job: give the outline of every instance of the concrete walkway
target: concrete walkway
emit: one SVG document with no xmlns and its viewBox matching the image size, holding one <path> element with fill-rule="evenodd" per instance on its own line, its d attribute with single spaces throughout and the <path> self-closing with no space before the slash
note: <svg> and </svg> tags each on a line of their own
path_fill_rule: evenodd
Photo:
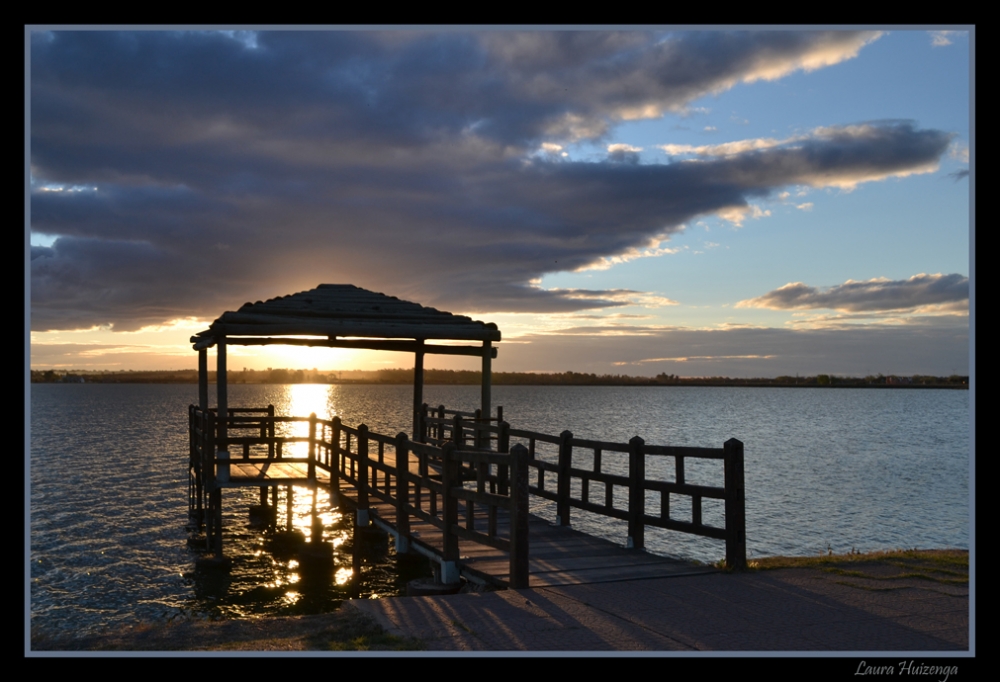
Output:
<svg viewBox="0 0 1000 682">
<path fill-rule="evenodd" d="M 866 575 L 862 577 L 835 574 L 812 568 L 789 568 L 736 574 L 720 573 L 432 597 L 406 597 L 348 602 L 353 607 L 373 617 L 391 634 L 421 638 L 430 651 L 677 651 L 755 651 L 948 652 L 969 651 L 969 586 L 922 579 Z"/>
</svg>

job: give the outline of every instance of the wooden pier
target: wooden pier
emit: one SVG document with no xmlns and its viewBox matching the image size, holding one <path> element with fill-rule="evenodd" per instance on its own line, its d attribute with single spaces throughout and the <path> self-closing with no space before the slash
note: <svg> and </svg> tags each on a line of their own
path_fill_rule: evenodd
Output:
<svg viewBox="0 0 1000 682">
<path fill-rule="evenodd" d="M 226 427 L 228 457 L 219 458 L 217 413 L 191 406 L 191 512 L 207 520 L 209 542 L 221 556 L 221 489 L 248 486 L 261 487 L 262 505 L 267 501 L 265 490 L 277 486 L 328 487 L 332 501 L 352 510 L 358 527 L 377 526 L 393 535 L 397 552 L 418 552 L 437 562 L 442 583 L 456 583 L 461 577 L 478 583 L 517 588 L 623 580 L 692 572 L 691 564 L 643 552 L 646 527 L 664 528 L 725 540 L 727 565 L 745 566 L 745 541 L 742 443 L 733 439 L 719 449 L 646 445 L 640 437 L 625 444 L 578 439 L 566 431 L 558 436 L 514 429 L 498 418 L 485 419 L 479 414 L 421 407 L 417 442 L 401 432 L 394 437 L 369 431 L 366 426 L 348 427 L 339 420 L 275 416 L 273 406 L 259 409 L 231 409 Z M 573 508 L 623 520 L 628 533 L 619 544 L 584 534 L 570 526 Z M 685 460 L 716 460 L 721 486 L 692 485 L 685 481 Z M 726 511 L 724 528 L 701 522 L 704 498 L 720 500 Z M 648 458 L 669 458 L 674 480 L 654 480 L 645 475 Z M 528 513 L 532 496 L 553 502 L 558 515 L 554 524 Z M 671 495 L 689 499 L 690 522 L 671 518 Z M 276 424 L 294 422 L 308 425 L 308 436 L 275 436 Z M 283 453 L 289 443 L 305 443 L 307 455 L 291 458 Z M 648 497 L 657 497 L 660 503 L 648 506 Z"/>
<path fill-rule="evenodd" d="M 662 528 L 724 540 L 727 566 L 745 567 L 746 553 L 742 443 L 732 438 L 719 448 L 652 446 L 637 437 L 625 443 L 577 439 L 568 431 L 555 435 L 512 429 L 491 406 L 491 364 L 501 337 L 497 326 L 344 284 L 320 284 L 316 289 L 253 303 L 225 313 L 190 340 L 198 353 L 199 401 L 190 407 L 189 512 L 218 560 L 223 562 L 222 493 L 226 488 L 259 487 L 259 512 L 276 519 L 277 489 L 285 486 L 289 530 L 294 488 L 328 486 L 333 502 L 353 509 L 358 529 L 376 525 L 393 534 L 398 552 L 417 551 L 438 562 L 440 579 L 445 585 L 468 580 L 514 587 L 645 577 L 690 569 L 689 565 L 644 553 L 646 528 Z M 229 407 L 227 383 L 227 346 L 275 344 L 414 353 L 413 434 L 382 435 L 331 418 L 276 416 L 273 407 Z M 481 407 L 472 413 L 427 408 L 422 399 L 424 358 L 427 353 L 475 357 L 481 362 Z M 589 537 L 571 528 L 573 509 L 626 522 L 621 544 Z M 712 477 L 722 485 L 692 484 L 686 480 L 685 461 L 717 461 Z M 207 350 L 215 347 L 217 363 L 216 407 L 209 407 Z M 529 514 L 534 498 L 555 505 L 555 525 Z M 647 476 L 647 462 L 670 460 L 671 476 Z M 278 424 L 304 423 L 307 435 L 288 436 Z M 675 497 L 686 501 L 687 519 L 679 519 Z M 713 522 L 703 522 L 704 499 L 709 506 Z M 663 473 L 662 465 L 648 468 Z"/>
</svg>

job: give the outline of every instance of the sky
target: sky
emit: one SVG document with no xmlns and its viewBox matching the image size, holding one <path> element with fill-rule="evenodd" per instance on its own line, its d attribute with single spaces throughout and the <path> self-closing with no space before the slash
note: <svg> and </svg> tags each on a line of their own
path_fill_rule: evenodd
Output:
<svg viewBox="0 0 1000 682">
<path fill-rule="evenodd" d="M 51 30 L 27 30 L 30 145 L 25 162 L 26 259 L 30 259 L 30 346 L 32 369 L 185 369 L 197 366 L 189 338 L 226 310 L 329 283 L 346 283 L 497 324 L 503 335 L 493 370 L 645 375 L 772 377 L 783 375 L 968 374 L 973 139 L 970 75 L 973 34 L 968 30 L 531 30 Z M 230 347 L 229 368 L 372 369 L 413 366 L 410 354 L 289 347 Z M 478 369 L 475 358 L 428 356 L 427 367 Z"/>
</svg>

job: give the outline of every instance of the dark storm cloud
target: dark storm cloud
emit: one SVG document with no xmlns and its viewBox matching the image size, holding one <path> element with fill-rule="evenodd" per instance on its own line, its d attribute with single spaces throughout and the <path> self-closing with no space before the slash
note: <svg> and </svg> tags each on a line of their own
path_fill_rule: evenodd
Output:
<svg viewBox="0 0 1000 682">
<path fill-rule="evenodd" d="M 32 265 L 32 325 L 36 330 L 114 324 L 117 330 L 183 316 L 215 316 L 242 303 L 333 282 L 348 282 L 450 310 L 563 312 L 625 305 L 621 292 L 546 291 L 528 284 L 546 273 L 570 270 L 647 245 L 653 235 L 670 235 L 694 216 L 742 206 L 787 184 L 841 185 L 924 170 L 936 164 L 951 137 L 897 121 L 824 129 L 791 144 L 741 155 L 660 165 L 546 160 L 532 156 L 541 143 L 600 136 L 621 120 L 682 108 L 697 97 L 747 81 L 828 65 L 849 58 L 877 35 L 863 32 L 653 33 L 263 32 L 253 42 L 220 32 L 91 32 L 33 34 L 31 56 L 32 230 L 60 237 Z"/>
<path fill-rule="evenodd" d="M 32 245 L 30 248 L 30 260 L 33 261 L 38 258 L 45 257 L 50 257 L 54 255 L 54 250 L 49 247 Z"/>
<path fill-rule="evenodd" d="M 875 279 L 867 281 L 848 281 L 843 284 L 824 289 L 808 286 L 800 282 L 787 284 L 760 297 L 739 302 L 736 307 L 782 309 L 831 309 L 850 312 L 885 311 L 913 309 L 925 306 L 944 306 L 956 310 L 968 310 L 969 278 L 959 274 L 918 274 L 906 280 Z"/>
</svg>

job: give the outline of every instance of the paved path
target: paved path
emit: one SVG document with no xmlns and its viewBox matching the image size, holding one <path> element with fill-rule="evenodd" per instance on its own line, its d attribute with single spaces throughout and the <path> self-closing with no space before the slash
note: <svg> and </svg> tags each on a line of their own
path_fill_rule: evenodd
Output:
<svg viewBox="0 0 1000 682">
<path fill-rule="evenodd" d="M 407 597 L 349 602 L 352 606 L 374 617 L 389 633 L 420 638 L 431 651 L 757 651 L 957 652 L 969 650 L 969 584 L 951 584 L 912 578 L 887 578 L 874 572 L 865 577 L 838 575 L 811 568 L 789 568 L 738 574 L 719 573 L 433 597 Z"/>
</svg>

